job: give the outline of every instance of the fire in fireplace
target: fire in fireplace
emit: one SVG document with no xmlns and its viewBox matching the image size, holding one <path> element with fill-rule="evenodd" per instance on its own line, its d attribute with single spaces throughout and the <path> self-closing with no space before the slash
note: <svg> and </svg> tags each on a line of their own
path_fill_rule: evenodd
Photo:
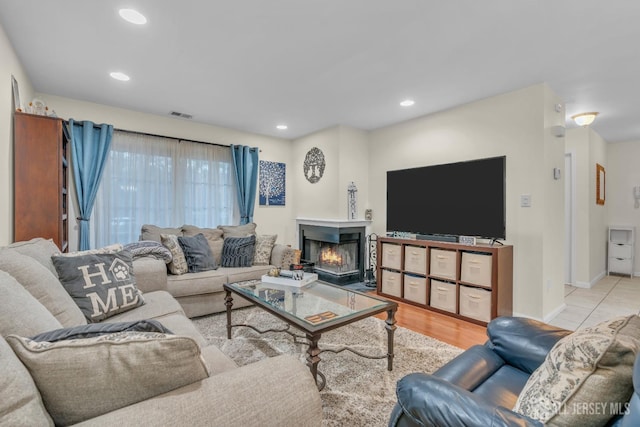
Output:
<svg viewBox="0 0 640 427">
<path fill-rule="evenodd" d="M 364 228 L 351 227 L 347 228 L 300 225 L 300 234 L 302 253 L 302 259 L 314 264 L 314 272 L 318 274 L 320 279 L 335 284 L 346 284 L 358 282 L 363 280 L 364 251 Z"/>
</svg>

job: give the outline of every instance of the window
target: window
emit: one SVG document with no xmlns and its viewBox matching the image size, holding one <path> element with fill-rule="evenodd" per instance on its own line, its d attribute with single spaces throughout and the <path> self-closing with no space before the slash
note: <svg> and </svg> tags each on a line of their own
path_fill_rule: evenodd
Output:
<svg viewBox="0 0 640 427">
<path fill-rule="evenodd" d="M 177 227 L 188 224 L 204 227 L 238 223 L 239 219 L 234 171 L 230 149 L 226 147 L 115 130 L 109 156 L 97 195 L 92 216 L 92 247 L 100 247 L 114 243 L 137 242 L 142 224 L 152 224 L 164 227 Z"/>
</svg>

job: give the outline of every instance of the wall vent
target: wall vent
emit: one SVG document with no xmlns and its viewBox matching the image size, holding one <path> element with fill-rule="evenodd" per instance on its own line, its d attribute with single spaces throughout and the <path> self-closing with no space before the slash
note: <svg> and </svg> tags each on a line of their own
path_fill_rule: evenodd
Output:
<svg viewBox="0 0 640 427">
<path fill-rule="evenodd" d="M 188 119 L 192 119 L 193 117 L 192 115 L 184 113 L 173 111 L 168 114 L 175 117 L 178 117 Z"/>
</svg>

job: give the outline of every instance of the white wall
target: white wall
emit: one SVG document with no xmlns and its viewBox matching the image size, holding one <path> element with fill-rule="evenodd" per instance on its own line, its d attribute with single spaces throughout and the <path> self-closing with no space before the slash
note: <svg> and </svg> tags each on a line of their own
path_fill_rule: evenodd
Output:
<svg viewBox="0 0 640 427">
<path fill-rule="evenodd" d="M 58 116 L 66 119 L 89 120 L 98 123 L 108 123 L 119 129 L 156 134 L 166 136 L 227 145 L 234 144 L 256 146 L 261 148 L 260 159 L 285 163 L 287 167 L 287 201 L 284 207 L 267 206 L 262 207 L 256 202 L 254 220 L 258 225 L 257 232 L 263 234 L 278 234 L 278 243 L 294 244 L 295 232 L 292 222 L 287 220 L 293 218 L 293 200 L 290 182 L 291 158 L 291 142 L 288 140 L 258 135 L 216 126 L 207 125 L 187 120 L 148 114 L 45 94 L 38 94 L 39 98 L 43 99 L 50 108 L 55 110 Z M 77 247 L 77 224 L 70 231 L 70 246 L 73 251 Z M 77 216 L 75 212 L 71 212 L 72 218 Z M 71 201 L 76 198 L 71 196 Z"/>
<path fill-rule="evenodd" d="M 543 257 L 544 251 L 563 246 L 563 233 L 544 233 L 545 227 L 550 227 L 554 230 L 563 230 L 564 218 L 563 193 L 562 184 L 549 182 L 552 177 L 551 165 L 563 166 L 564 151 L 560 143 L 550 138 L 550 131 L 544 127 L 546 123 L 561 123 L 562 114 L 547 112 L 553 109 L 556 98 L 546 85 L 538 85 L 472 103 L 454 109 L 419 118 L 371 132 L 370 139 L 369 189 L 371 206 L 374 212 L 373 232 L 383 235 L 386 231 L 386 171 L 489 157 L 506 155 L 506 243 L 514 245 L 514 313 L 542 319 L 563 304 L 563 295 L 555 290 L 543 299 L 544 283 L 550 279 L 552 289 L 562 288 L 563 257 Z M 521 194 L 529 194 L 532 198 L 532 207 L 522 208 L 519 203 Z M 483 206 L 469 206 L 469 215 Z"/>
<path fill-rule="evenodd" d="M 640 140 L 616 143 L 608 143 L 607 148 L 606 187 L 606 200 L 605 204 L 607 212 L 608 221 L 607 225 L 620 226 L 634 226 L 636 230 L 636 235 L 640 232 L 640 208 L 635 208 L 635 201 L 633 193 L 633 187 L 640 186 Z M 640 275 L 640 240 L 636 237 L 635 268 L 635 275 Z"/>
<path fill-rule="evenodd" d="M 13 242 L 13 114 L 14 110 L 11 78 L 13 74 L 19 85 L 19 92 L 22 105 L 26 105 L 33 99 L 33 90 L 29 79 L 25 72 L 2 27 L 0 27 L 0 71 L 0 117 L 0 246 Z"/>
<path fill-rule="evenodd" d="M 609 220 L 607 216 L 607 203 L 606 196 L 607 184 L 605 181 L 605 205 L 596 205 L 596 164 L 600 164 L 605 168 L 605 172 L 609 170 L 607 156 L 607 142 L 593 130 L 589 129 L 590 164 L 589 165 L 590 217 L 589 232 L 591 249 L 589 262 L 590 276 L 593 283 L 606 275 L 607 233 L 607 229 Z"/>
</svg>

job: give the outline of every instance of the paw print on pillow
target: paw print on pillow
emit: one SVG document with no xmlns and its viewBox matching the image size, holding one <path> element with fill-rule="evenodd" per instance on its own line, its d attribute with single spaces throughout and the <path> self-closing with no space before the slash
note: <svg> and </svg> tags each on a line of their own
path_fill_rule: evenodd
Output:
<svg viewBox="0 0 640 427">
<path fill-rule="evenodd" d="M 119 259 L 116 259 L 111 266 L 110 270 L 114 276 L 118 281 L 123 281 L 127 280 L 130 276 L 129 269 L 126 263 Z"/>
</svg>

